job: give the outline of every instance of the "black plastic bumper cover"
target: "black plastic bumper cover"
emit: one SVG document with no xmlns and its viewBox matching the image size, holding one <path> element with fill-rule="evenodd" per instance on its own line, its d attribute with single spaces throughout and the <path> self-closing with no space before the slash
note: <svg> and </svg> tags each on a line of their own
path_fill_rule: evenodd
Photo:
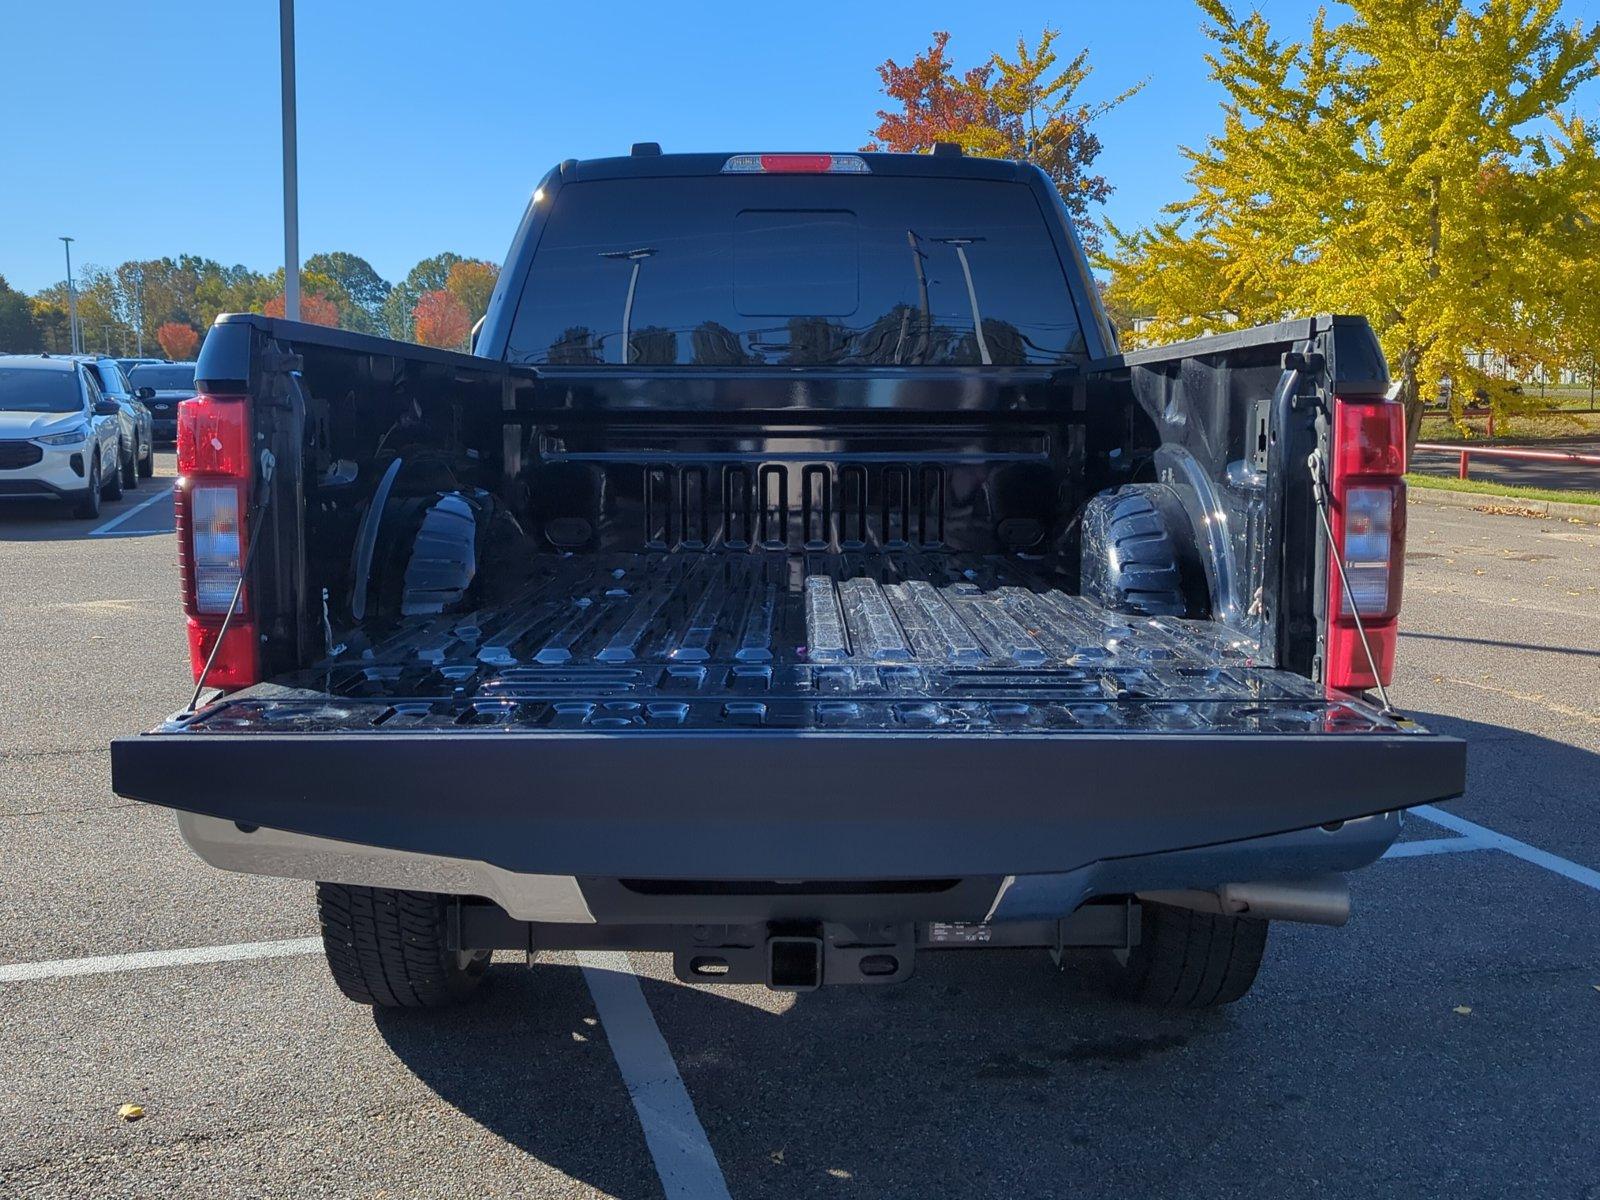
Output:
<svg viewBox="0 0 1600 1200">
<path fill-rule="evenodd" d="M 1048 737 L 782 734 L 502 734 L 151 734 L 120 739 L 112 744 L 113 789 L 124 797 L 246 823 L 396 849 L 480 860 L 521 872 L 670 879 L 879 879 L 1062 872 L 1105 858 L 1178 850 L 1299 829 L 1450 798 L 1464 790 L 1465 748 L 1458 740 L 1421 733 L 1288 736 L 1075 735 Z"/>
</svg>

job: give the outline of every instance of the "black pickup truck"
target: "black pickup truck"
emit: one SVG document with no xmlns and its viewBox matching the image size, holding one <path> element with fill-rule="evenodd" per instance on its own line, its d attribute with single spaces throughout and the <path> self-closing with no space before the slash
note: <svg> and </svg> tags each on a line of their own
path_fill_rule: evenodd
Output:
<svg viewBox="0 0 1600 1200">
<path fill-rule="evenodd" d="M 1375 861 L 1397 836 L 1403 809 L 1462 792 L 1464 746 L 1420 728 L 1388 707 L 1404 544 L 1403 427 L 1374 334 L 1360 317 L 1313 317 L 1121 354 L 1072 228 L 1046 177 L 1030 166 L 950 154 L 663 154 L 647 143 L 626 157 L 561 163 L 535 191 L 471 355 L 248 315 L 221 316 L 205 342 L 179 427 L 179 543 L 193 668 L 216 695 L 111 749 L 117 793 L 174 809 L 193 849 L 221 868 L 315 880 L 329 964 L 344 994 L 370 1005 L 441 1005 L 473 990 L 493 950 L 670 950 L 680 978 L 801 988 L 903 981 L 924 950 L 1014 948 L 1100 955 L 1121 992 L 1149 1002 L 1200 1007 L 1238 999 L 1254 982 L 1271 920 L 1342 923 L 1350 906 L 1343 873 Z"/>
</svg>

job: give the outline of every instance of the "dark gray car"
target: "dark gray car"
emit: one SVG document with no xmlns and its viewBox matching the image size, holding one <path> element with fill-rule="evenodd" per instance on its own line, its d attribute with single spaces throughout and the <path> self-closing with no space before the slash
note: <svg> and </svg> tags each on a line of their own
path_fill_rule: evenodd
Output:
<svg viewBox="0 0 1600 1200">
<path fill-rule="evenodd" d="M 129 379 L 135 389 L 152 388 L 152 393 L 145 401 L 152 414 L 155 440 L 171 443 L 176 437 L 178 404 L 194 395 L 195 362 L 163 362 L 135 365 L 129 373 Z"/>
</svg>

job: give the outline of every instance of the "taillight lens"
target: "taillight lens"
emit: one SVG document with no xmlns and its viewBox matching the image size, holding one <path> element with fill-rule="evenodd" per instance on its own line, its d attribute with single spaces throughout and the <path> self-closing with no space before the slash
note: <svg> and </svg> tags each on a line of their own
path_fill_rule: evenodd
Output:
<svg viewBox="0 0 1600 1200">
<path fill-rule="evenodd" d="M 1390 401 L 1356 401 L 1340 399 L 1336 401 L 1336 425 L 1335 472 L 1347 476 L 1402 476 L 1405 470 L 1405 427 L 1403 405 Z"/>
<path fill-rule="evenodd" d="M 189 526 L 194 587 L 194 607 L 196 614 L 222 616 L 227 612 L 239 583 L 244 561 L 243 499 L 241 487 L 231 482 L 196 482 L 192 484 L 189 497 Z M 247 598 L 241 588 L 237 613 L 247 612 Z"/>
<path fill-rule="evenodd" d="M 1330 620 L 1327 639 L 1326 676 L 1328 690 L 1338 692 L 1362 691 L 1391 680 L 1398 633 L 1396 620 L 1401 604 L 1406 507 L 1405 468 L 1405 427 L 1403 407 L 1394 401 L 1335 399 L 1332 476 L 1333 529 L 1349 587 L 1347 592 L 1336 567 L 1330 563 L 1328 586 Z M 1375 676 L 1361 638 L 1363 631 L 1377 669 Z"/>
<path fill-rule="evenodd" d="M 1394 616 L 1398 606 L 1398 577 L 1394 567 L 1396 521 L 1403 523 L 1403 511 L 1396 513 L 1400 500 L 1396 485 L 1360 484 L 1345 488 L 1342 506 L 1343 561 L 1350 590 L 1341 596 L 1340 615 L 1377 620 Z"/>
<path fill-rule="evenodd" d="M 177 465 L 180 476 L 218 475 L 236 479 L 249 479 L 251 472 L 247 400 L 242 397 L 201 394 L 181 402 L 178 409 Z"/>
<path fill-rule="evenodd" d="M 246 397 L 202 394 L 180 404 L 178 411 L 178 463 L 181 476 L 174 490 L 192 670 L 197 681 L 211 659 L 206 683 L 223 688 L 243 687 L 260 680 L 256 625 L 250 620 L 249 587 L 240 585 L 249 546 L 248 509 L 252 476 L 249 406 Z M 221 627 L 237 590 L 239 599 L 225 633 Z"/>
</svg>

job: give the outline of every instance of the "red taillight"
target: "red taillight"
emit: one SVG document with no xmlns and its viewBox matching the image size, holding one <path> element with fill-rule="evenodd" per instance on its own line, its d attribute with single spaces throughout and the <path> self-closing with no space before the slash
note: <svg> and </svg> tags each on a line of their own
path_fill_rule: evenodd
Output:
<svg viewBox="0 0 1600 1200">
<path fill-rule="evenodd" d="M 179 474 L 184 476 L 215 475 L 248 480 L 251 474 L 248 407 L 246 398 L 201 394 L 184 401 L 178 407 L 177 464 Z"/>
<path fill-rule="evenodd" d="M 197 681 L 211 658 L 206 683 L 226 689 L 246 686 L 259 680 L 256 628 L 252 620 L 247 586 L 240 586 L 248 549 L 248 506 L 252 476 L 249 411 L 246 397 L 202 394 L 180 404 L 178 411 L 178 463 L 181 476 L 174 489 L 179 547 L 192 669 Z M 211 657 L 230 605 L 235 609 L 215 657 Z"/>
<path fill-rule="evenodd" d="M 1397 637 L 1397 617 L 1401 603 L 1406 512 L 1404 408 L 1395 401 L 1335 398 L 1331 492 L 1333 533 L 1341 554 L 1344 579 L 1335 563 L 1329 567 L 1326 679 L 1330 692 L 1362 691 L 1391 681 Z M 1362 642 L 1362 631 L 1377 669 L 1375 677 Z"/>
</svg>

